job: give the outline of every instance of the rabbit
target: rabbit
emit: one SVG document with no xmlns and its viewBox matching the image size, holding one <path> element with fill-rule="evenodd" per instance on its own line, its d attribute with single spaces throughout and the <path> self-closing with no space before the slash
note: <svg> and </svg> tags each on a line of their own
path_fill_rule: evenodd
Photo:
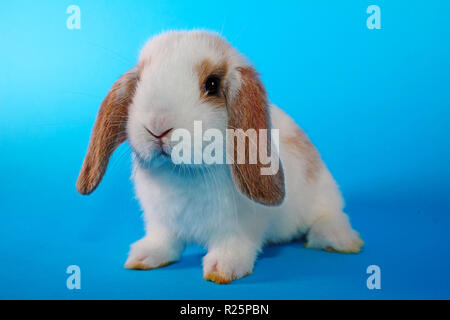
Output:
<svg viewBox="0 0 450 320">
<path fill-rule="evenodd" d="M 132 177 L 136 194 L 144 213 L 146 235 L 131 246 L 125 268 L 147 270 L 166 266 L 179 260 L 186 245 L 196 243 L 208 250 L 203 259 L 203 279 L 224 284 L 251 274 L 257 257 L 265 245 L 285 243 L 305 237 L 305 247 L 345 253 L 358 253 L 364 244 L 358 233 L 352 229 L 348 216 L 343 212 L 343 200 L 338 187 L 316 149 L 302 130 L 286 113 L 268 101 L 264 86 L 253 66 L 218 33 L 200 30 L 164 32 L 150 39 L 141 51 L 137 64 L 115 82 L 100 107 L 76 186 L 80 194 L 87 195 L 94 191 L 105 173 L 110 156 L 119 145 L 127 139 L 132 150 Z M 201 121 L 204 130 L 214 128 L 224 133 L 227 129 L 262 129 L 278 131 L 278 145 L 275 149 L 271 134 L 266 150 L 278 155 L 279 163 L 278 171 L 268 175 L 261 174 L 261 163 L 174 164 L 171 154 L 174 147 L 173 136 L 180 127 L 192 133 L 194 121 Z M 228 158 L 233 158 L 233 150 L 227 149 Z"/>
</svg>

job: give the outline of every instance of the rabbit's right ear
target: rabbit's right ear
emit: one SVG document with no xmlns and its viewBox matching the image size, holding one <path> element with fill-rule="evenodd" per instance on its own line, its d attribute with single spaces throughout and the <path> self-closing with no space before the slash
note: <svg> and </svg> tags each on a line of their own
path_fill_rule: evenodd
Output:
<svg viewBox="0 0 450 320">
<path fill-rule="evenodd" d="M 128 108 L 133 99 L 138 79 L 138 73 L 137 68 L 133 68 L 118 79 L 114 84 L 101 104 L 92 132 L 88 149 L 76 185 L 77 190 L 80 194 L 87 195 L 94 191 L 99 184 L 106 170 L 110 157 L 115 149 L 126 140 L 126 124 L 128 116 Z"/>
</svg>

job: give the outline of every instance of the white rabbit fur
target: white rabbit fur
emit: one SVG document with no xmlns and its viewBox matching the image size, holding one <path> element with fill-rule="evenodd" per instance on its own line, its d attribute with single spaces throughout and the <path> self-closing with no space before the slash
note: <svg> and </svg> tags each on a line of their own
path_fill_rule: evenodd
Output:
<svg viewBox="0 0 450 320">
<path fill-rule="evenodd" d="M 162 132 L 168 128 L 187 128 L 191 130 L 195 120 L 201 120 L 204 128 L 217 128 L 223 131 L 227 128 L 227 110 L 199 100 L 198 75 L 192 70 L 203 58 L 219 64 L 225 58 L 228 62 L 227 84 L 232 98 L 237 94 L 241 85 L 240 74 L 233 70 L 249 65 L 246 59 L 216 34 L 202 31 L 166 32 L 154 38 L 143 48 L 139 60 L 140 76 L 129 110 L 127 125 L 127 137 L 134 152 L 132 178 L 135 184 L 136 193 L 144 212 L 146 236 L 132 245 L 125 267 L 133 269 L 150 269 L 160 267 L 179 260 L 185 246 L 190 243 L 198 243 L 208 250 L 203 260 L 203 274 L 205 279 L 221 283 L 226 283 L 252 273 L 256 257 L 265 244 L 286 242 L 306 236 L 306 247 L 352 253 L 359 252 L 363 244 L 357 232 L 352 229 L 347 216 L 343 211 L 343 201 L 336 183 L 309 140 L 289 116 L 276 106 L 269 104 L 272 128 L 280 129 L 280 157 L 284 172 L 285 186 L 285 200 L 280 206 L 266 206 L 251 200 L 237 189 L 227 165 L 175 165 L 165 158 L 156 156 L 157 148 L 153 137 L 146 132 L 144 125 L 149 126 L 153 132 Z M 170 133 L 163 140 L 170 152 Z"/>
</svg>

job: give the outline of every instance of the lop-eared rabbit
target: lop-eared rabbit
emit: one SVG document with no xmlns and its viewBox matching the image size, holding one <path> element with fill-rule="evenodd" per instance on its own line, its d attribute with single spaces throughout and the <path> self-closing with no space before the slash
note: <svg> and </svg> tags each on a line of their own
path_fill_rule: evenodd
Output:
<svg viewBox="0 0 450 320">
<path fill-rule="evenodd" d="M 152 269 L 165 266 L 178 260 L 187 244 L 194 243 L 204 246 L 208 250 L 203 260 L 203 278 L 218 283 L 228 283 L 252 273 L 257 256 L 265 244 L 288 242 L 305 236 L 305 247 L 348 253 L 359 253 L 363 243 L 357 232 L 353 230 L 343 209 L 343 201 L 336 183 L 314 147 L 304 133 L 286 113 L 268 101 L 264 86 L 255 70 L 244 57 L 218 34 L 202 31 L 165 32 L 150 40 L 141 51 L 138 63 L 115 82 L 101 105 L 92 133 L 87 153 L 77 183 L 77 189 L 82 194 L 90 194 L 99 184 L 106 170 L 109 159 L 114 150 L 127 139 L 131 147 L 133 158 L 133 179 L 137 196 L 143 209 L 146 229 L 146 236 L 132 245 L 125 267 L 129 269 Z M 201 123 L 203 132 L 213 128 L 227 136 L 229 130 L 256 130 L 257 136 L 247 136 L 247 149 L 257 144 L 263 130 L 279 129 L 277 149 L 270 133 L 266 154 L 277 154 L 277 171 L 272 174 L 261 174 L 267 164 L 258 159 L 256 163 L 233 161 L 222 163 L 174 163 L 171 154 L 175 145 L 173 136 L 180 128 L 194 135 L 194 122 Z M 227 159 L 236 160 L 235 148 L 227 141 L 225 151 Z M 199 151 L 194 150 L 191 156 L 195 157 Z M 245 159 L 251 156 L 246 150 Z"/>
</svg>

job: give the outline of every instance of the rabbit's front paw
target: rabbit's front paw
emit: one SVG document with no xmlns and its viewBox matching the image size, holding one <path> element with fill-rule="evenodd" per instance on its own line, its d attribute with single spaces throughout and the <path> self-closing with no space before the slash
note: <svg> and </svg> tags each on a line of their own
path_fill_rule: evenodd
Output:
<svg viewBox="0 0 450 320">
<path fill-rule="evenodd" d="M 244 277 L 252 273 L 255 257 L 255 253 L 247 253 L 246 250 L 233 252 L 217 250 L 208 253 L 203 260 L 203 276 L 205 280 L 211 281 L 220 284 L 227 284 L 234 280 Z"/>
<path fill-rule="evenodd" d="M 129 256 L 125 264 L 126 269 L 149 270 L 159 268 L 169 265 L 178 260 L 181 254 L 181 247 L 173 244 L 163 243 L 155 239 L 146 237 L 131 245 Z"/>
</svg>

